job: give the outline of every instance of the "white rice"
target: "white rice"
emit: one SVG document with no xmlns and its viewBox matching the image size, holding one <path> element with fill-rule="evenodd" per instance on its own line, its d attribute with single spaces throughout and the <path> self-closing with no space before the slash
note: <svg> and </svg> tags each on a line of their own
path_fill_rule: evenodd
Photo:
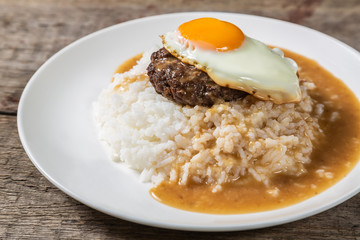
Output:
<svg viewBox="0 0 360 240">
<path fill-rule="evenodd" d="M 262 101 L 250 96 L 237 101 L 216 104 L 210 108 L 198 106 L 194 107 L 180 106 L 156 93 L 146 74 L 146 68 L 150 61 L 150 51 L 145 53 L 137 65 L 128 72 L 123 74 L 116 74 L 113 81 L 100 95 L 98 100 L 94 105 L 94 112 L 95 120 L 98 126 L 100 140 L 106 145 L 111 158 L 115 161 L 120 161 L 141 172 L 141 181 L 152 181 L 155 185 L 165 180 L 186 184 L 191 182 L 212 184 L 214 192 L 221 190 L 221 185 L 241 179 L 252 178 L 270 187 L 272 177 L 277 174 L 301 175 L 306 172 L 305 166 L 309 163 L 314 143 L 321 133 L 318 121 L 323 112 L 324 106 L 315 102 L 307 93 L 316 87 L 312 82 L 302 82 L 301 87 L 304 99 L 299 103 L 277 105 L 269 101 Z M 268 190 L 273 194 L 277 194 L 276 190 Z"/>
</svg>

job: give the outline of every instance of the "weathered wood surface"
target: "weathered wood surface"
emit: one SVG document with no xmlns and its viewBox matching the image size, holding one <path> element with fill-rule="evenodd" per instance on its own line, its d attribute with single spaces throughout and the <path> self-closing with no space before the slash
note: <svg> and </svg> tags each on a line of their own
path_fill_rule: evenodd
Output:
<svg viewBox="0 0 360 240">
<path fill-rule="evenodd" d="M 276 0 L 220 1 L 196 0 L 168 1 L 152 0 L 142 1 L 88 0 L 69 0 L 65 1 L 47 0 L 0 0 L 0 239 L 113 239 L 274 239 L 353 239 L 360 240 L 360 194 L 337 207 L 312 217 L 284 225 L 260 230 L 228 233 L 198 233 L 166 230 L 139 225 L 111 217 L 89 208 L 64 194 L 45 179 L 32 164 L 25 153 L 18 138 L 16 124 L 16 112 L 19 99 L 25 85 L 37 68 L 56 52 L 73 41 L 96 30 L 125 21 L 141 17 L 172 12 L 195 11 L 220 11 L 246 13 L 270 17 L 298 23 L 326 33 L 360 50 L 360 0 L 308 0 L 298 1 Z"/>
</svg>

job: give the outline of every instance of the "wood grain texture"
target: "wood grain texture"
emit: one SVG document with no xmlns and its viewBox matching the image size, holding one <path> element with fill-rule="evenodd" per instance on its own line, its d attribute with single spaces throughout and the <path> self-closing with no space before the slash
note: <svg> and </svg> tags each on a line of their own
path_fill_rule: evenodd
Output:
<svg viewBox="0 0 360 240">
<path fill-rule="evenodd" d="M 16 124 L 16 113 L 19 99 L 25 85 L 37 69 L 52 55 L 68 44 L 85 35 L 108 26 L 141 17 L 173 12 L 196 11 L 219 11 L 245 13 L 270 17 L 293 22 L 318 30 L 345 42 L 360 51 L 360 0 L 303 0 L 299 1 L 277 0 L 220 1 L 198 0 L 165 1 L 155 0 L 127 0 L 123 1 L 109 0 L 69 0 L 65 1 L 47 0 L 0 0 L 0 239 L 262 239 L 351 239 L 360 240 L 360 194 L 328 211 L 306 219 L 280 226 L 252 231 L 221 233 L 202 233 L 166 230 L 139 225 L 111 217 L 89 208 L 64 194 L 45 179 L 34 166 L 25 153 L 18 138 Z"/>
</svg>

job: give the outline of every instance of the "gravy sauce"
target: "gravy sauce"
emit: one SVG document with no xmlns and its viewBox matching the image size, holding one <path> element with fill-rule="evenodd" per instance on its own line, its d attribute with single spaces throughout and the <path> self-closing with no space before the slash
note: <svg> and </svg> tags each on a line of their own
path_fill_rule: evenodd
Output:
<svg viewBox="0 0 360 240">
<path fill-rule="evenodd" d="M 141 59 L 143 55 L 143 53 L 140 53 L 127 60 L 117 67 L 117 68 L 114 73 L 115 74 L 119 74 L 124 73 L 128 71 L 134 66 L 138 63 L 136 62 Z M 140 76 L 137 78 L 124 78 L 121 84 L 117 84 L 114 88 L 115 91 L 121 90 L 123 91 L 127 90 L 129 85 L 135 81 L 144 80 L 139 78 L 144 76 Z M 113 82 L 114 80 L 114 76 L 111 81 Z"/>
<path fill-rule="evenodd" d="M 143 53 L 140 53 L 127 60 L 117 67 L 117 68 L 114 73 L 114 74 L 118 73 L 119 74 L 129 71 L 131 68 L 137 64 L 137 61 L 141 59 L 143 55 Z"/>
<path fill-rule="evenodd" d="M 309 79 L 315 83 L 317 88 L 312 97 L 325 105 L 325 111 L 320 121 L 320 125 L 325 135 L 324 140 L 315 147 L 311 157 L 312 161 L 307 167 L 308 172 L 299 177 L 279 175 L 272 179 L 273 185 L 279 189 L 276 197 L 268 193 L 269 189 L 252 179 L 245 179 L 246 183 L 235 183 L 223 185 L 223 190 L 212 194 L 211 186 L 195 184 L 190 184 L 183 186 L 173 183 L 165 182 L 150 190 L 151 195 L 160 202 L 173 207 L 190 211 L 217 214 L 228 214 L 256 212 L 276 209 L 288 206 L 302 201 L 318 194 L 330 187 L 343 178 L 358 163 L 360 156 L 360 103 L 354 94 L 342 81 L 320 66 L 317 62 L 295 53 L 283 49 L 286 56 L 296 61 L 300 67 L 299 72 L 300 79 Z M 335 121 L 330 121 L 333 117 Z"/>
</svg>

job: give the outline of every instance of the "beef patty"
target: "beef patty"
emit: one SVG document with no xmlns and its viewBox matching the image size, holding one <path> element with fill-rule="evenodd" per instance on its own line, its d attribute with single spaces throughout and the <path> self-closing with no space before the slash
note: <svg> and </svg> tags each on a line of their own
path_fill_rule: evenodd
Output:
<svg viewBox="0 0 360 240">
<path fill-rule="evenodd" d="M 182 62 L 168 52 L 165 48 L 162 48 L 151 55 L 151 62 L 147 69 L 149 78 L 157 93 L 158 93 L 169 99 L 174 101 L 179 104 L 193 106 L 198 105 L 207 106 L 209 107 L 218 102 L 223 100 L 226 101 L 232 101 L 243 97 L 247 95 L 247 93 L 242 91 L 220 86 L 213 81 L 204 71 L 200 70 L 193 66 Z"/>
</svg>

